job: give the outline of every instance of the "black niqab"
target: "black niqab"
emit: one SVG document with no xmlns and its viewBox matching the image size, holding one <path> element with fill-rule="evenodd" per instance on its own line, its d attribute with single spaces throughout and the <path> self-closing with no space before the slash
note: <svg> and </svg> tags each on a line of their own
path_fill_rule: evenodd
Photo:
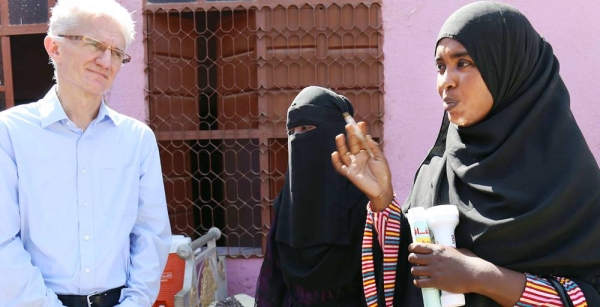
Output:
<svg viewBox="0 0 600 307">
<path fill-rule="evenodd" d="M 305 125 L 315 125 L 316 129 L 300 134 L 288 136 L 288 167 L 284 186 L 274 205 L 277 216 L 277 225 L 275 235 L 283 276 L 288 283 L 297 284 L 313 289 L 336 289 L 346 284 L 353 279 L 360 278 L 361 246 L 363 229 L 366 217 L 366 205 L 369 199 L 351 183 L 335 171 L 331 162 L 331 154 L 335 149 L 335 135 L 345 133 L 345 124 L 342 112 L 354 113 L 353 107 L 345 97 L 324 88 L 313 86 L 306 88 L 299 93 L 289 108 L 287 124 L 288 129 Z"/>
</svg>

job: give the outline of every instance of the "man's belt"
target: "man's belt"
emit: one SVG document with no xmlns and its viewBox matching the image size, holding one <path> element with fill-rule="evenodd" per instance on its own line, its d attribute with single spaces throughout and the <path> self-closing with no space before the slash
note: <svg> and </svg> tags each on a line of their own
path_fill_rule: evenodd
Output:
<svg viewBox="0 0 600 307">
<path fill-rule="evenodd" d="M 67 307 L 112 307 L 118 304 L 121 293 L 121 289 L 126 288 L 123 286 L 117 288 L 111 289 L 104 292 L 90 295 L 57 295 L 59 300 Z"/>
</svg>

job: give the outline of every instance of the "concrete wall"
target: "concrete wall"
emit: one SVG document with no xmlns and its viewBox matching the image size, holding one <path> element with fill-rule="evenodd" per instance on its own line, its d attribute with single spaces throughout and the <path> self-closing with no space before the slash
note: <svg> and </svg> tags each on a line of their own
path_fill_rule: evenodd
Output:
<svg viewBox="0 0 600 307">
<path fill-rule="evenodd" d="M 433 142 L 439 127 L 443 110 L 441 101 L 435 89 L 436 75 L 433 58 L 435 42 L 439 29 L 449 14 L 470 1 L 458 0 L 441 1 L 409 0 L 383 0 L 384 49 L 385 103 L 384 149 L 391 164 L 395 189 L 401 200 L 406 196 L 416 169 Z M 534 26 L 553 46 L 561 65 L 561 75 L 570 91 L 572 109 L 595 156 L 600 160 L 600 114 L 597 75 L 600 70 L 600 38 L 596 30 L 600 28 L 600 18 L 596 15 L 600 8 L 600 1 L 594 0 L 567 1 L 563 0 L 509 0 L 505 2 L 515 5 L 528 17 Z M 143 120 L 146 116 L 145 93 L 144 50 L 140 34 L 127 52 L 133 56 L 132 63 L 126 65 L 117 79 L 109 97 L 111 104 L 116 110 Z M 262 259 L 229 259 L 227 263 L 229 294 L 244 293 L 254 296 L 254 286 Z M 121 0 L 123 4 L 134 13 L 137 22 L 137 32 L 142 33 L 142 0 Z"/>
</svg>

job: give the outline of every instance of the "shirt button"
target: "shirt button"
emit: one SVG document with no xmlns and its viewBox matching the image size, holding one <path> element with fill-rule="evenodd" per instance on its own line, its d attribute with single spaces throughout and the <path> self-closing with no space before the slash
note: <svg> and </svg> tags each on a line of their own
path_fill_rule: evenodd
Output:
<svg viewBox="0 0 600 307">
<path fill-rule="evenodd" d="M 83 204 L 84 207 L 87 207 L 88 205 L 87 201 L 86 203 L 85 201 Z"/>
<path fill-rule="evenodd" d="M 86 268 L 85 271 L 87 273 L 89 273 L 91 271 L 90 268 Z"/>
<path fill-rule="evenodd" d="M 85 174 L 86 173 L 86 169 L 82 169 L 82 173 Z"/>
<path fill-rule="evenodd" d="M 84 238 L 85 240 L 89 240 L 90 236 L 89 235 L 85 235 Z"/>
</svg>

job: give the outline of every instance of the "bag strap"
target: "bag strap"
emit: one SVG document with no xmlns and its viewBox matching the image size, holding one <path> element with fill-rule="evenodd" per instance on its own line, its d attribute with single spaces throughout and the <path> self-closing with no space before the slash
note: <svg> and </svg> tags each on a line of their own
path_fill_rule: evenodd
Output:
<svg viewBox="0 0 600 307">
<path fill-rule="evenodd" d="M 544 276 L 550 283 L 557 292 L 563 304 L 563 306 L 568 307 L 574 307 L 573 303 L 571 299 L 563 285 L 551 275 L 547 275 L 549 276 Z"/>
</svg>

